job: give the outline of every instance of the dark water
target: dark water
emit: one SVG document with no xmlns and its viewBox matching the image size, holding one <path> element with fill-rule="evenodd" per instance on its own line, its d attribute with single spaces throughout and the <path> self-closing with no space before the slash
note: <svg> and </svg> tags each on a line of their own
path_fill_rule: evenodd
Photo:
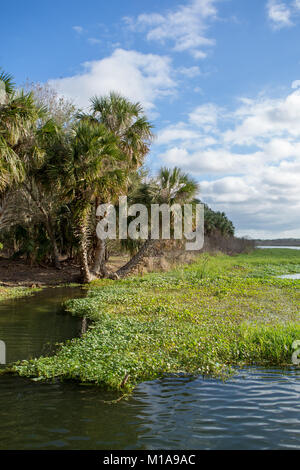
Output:
<svg viewBox="0 0 300 470">
<path fill-rule="evenodd" d="M 62 303 L 70 297 L 78 297 L 84 295 L 84 291 L 79 288 L 49 288 L 38 292 L 32 296 L 0 302 L 0 339 L 6 343 L 6 362 L 9 363 L 22 359 L 26 359 L 48 353 L 52 349 L 48 343 L 52 344 L 69 339 L 79 334 L 81 322 L 69 314 L 63 312 Z"/>
<path fill-rule="evenodd" d="M 199 449 L 300 449 L 300 369 L 281 370 L 267 370 L 250 368 L 243 371 L 226 383 L 211 379 L 193 378 L 167 378 L 140 385 L 129 399 L 113 404 L 108 404 L 104 401 L 117 398 L 94 387 L 86 387 L 75 384 L 44 384 L 10 376 L 0 376 L 0 449 Z M 34 297 L 4 304 L 13 310 L 9 313 L 1 303 L 0 338 L 7 339 L 9 346 L 9 356 L 13 359 L 28 356 L 41 351 L 43 342 L 55 337 L 55 340 L 78 333 L 78 321 L 59 312 L 58 297 L 77 295 L 69 291 L 47 291 Z M 15 320 L 8 321 L 11 313 Z"/>
</svg>

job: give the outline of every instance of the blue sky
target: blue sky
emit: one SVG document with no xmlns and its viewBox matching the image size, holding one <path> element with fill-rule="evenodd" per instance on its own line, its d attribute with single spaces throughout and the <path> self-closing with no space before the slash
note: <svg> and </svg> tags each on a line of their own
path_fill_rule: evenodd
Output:
<svg viewBox="0 0 300 470">
<path fill-rule="evenodd" d="M 180 166 L 200 181 L 202 199 L 218 210 L 225 210 L 234 223 L 239 234 L 257 237 L 300 236 L 300 26 L 300 0 L 135 0 L 102 2 L 98 0 L 42 2 L 27 0 L 1 6 L 0 31 L 0 66 L 14 75 L 18 85 L 30 81 L 48 82 L 61 93 L 71 98 L 82 108 L 87 108 L 90 96 L 116 90 L 132 99 L 141 101 L 154 124 L 157 137 L 148 160 L 148 165 L 154 173 L 161 165 Z"/>
</svg>

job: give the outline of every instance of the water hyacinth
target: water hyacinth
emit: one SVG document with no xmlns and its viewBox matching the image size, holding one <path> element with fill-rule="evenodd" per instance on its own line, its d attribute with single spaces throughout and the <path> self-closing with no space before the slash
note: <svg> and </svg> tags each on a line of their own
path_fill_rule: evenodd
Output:
<svg viewBox="0 0 300 470">
<path fill-rule="evenodd" d="M 300 338 L 300 281 L 270 277 L 270 273 L 278 275 L 300 271 L 300 252 L 289 250 L 261 250 L 249 255 L 240 255 L 233 257 L 222 255 L 206 257 L 205 267 L 201 256 L 193 265 L 185 266 L 164 274 L 160 273 L 118 281 L 95 281 L 84 299 L 76 299 L 67 302 L 66 309 L 75 315 L 90 318 L 93 322 L 86 334 L 63 345 L 55 356 L 26 361 L 13 365 L 13 371 L 21 375 L 42 379 L 72 379 L 85 383 L 95 383 L 107 389 L 131 391 L 137 383 L 170 374 L 200 374 L 226 378 L 232 371 L 232 367 L 250 364 L 282 366 L 291 364 L 293 342 Z"/>
</svg>

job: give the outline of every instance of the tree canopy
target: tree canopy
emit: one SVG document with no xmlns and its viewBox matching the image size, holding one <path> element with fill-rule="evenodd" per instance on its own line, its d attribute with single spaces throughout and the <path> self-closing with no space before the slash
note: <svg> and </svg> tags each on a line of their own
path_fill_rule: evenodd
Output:
<svg viewBox="0 0 300 470">
<path fill-rule="evenodd" d="M 105 275 L 105 270 L 99 268 L 104 261 L 105 245 L 96 238 L 96 207 L 102 203 L 117 204 L 119 196 L 126 195 L 131 203 L 139 202 L 147 206 L 151 204 L 196 202 L 199 189 L 198 183 L 179 168 L 161 168 L 156 177 L 151 177 L 142 169 L 153 139 L 153 126 L 148 120 L 140 103 L 135 103 L 114 92 L 106 96 L 92 97 L 89 112 L 84 113 L 71 102 L 60 96 L 47 85 L 35 84 L 27 85 L 25 91 L 16 87 L 12 77 L 0 70 L 0 238 L 8 255 L 27 259 L 31 262 L 53 263 L 58 269 L 62 259 L 76 259 L 80 266 L 83 279 L 88 282 L 96 274 Z M 234 227 L 224 213 L 215 212 L 205 205 L 205 233 L 209 234 L 217 231 L 226 237 L 234 235 Z M 123 249 L 136 253 L 141 247 L 141 242 L 123 244 Z M 120 244 L 116 244 L 116 249 L 120 249 Z"/>
</svg>

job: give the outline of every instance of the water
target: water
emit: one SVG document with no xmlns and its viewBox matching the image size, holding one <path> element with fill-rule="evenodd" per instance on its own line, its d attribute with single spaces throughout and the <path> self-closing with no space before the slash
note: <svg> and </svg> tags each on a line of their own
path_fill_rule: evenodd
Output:
<svg viewBox="0 0 300 470">
<path fill-rule="evenodd" d="M 39 383 L 13 376 L 0 376 L 0 449 L 174 449 L 300 449 L 300 369 L 293 368 L 284 371 L 249 368 L 241 371 L 227 383 L 212 379 L 172 377 L 141 384 L 130 398 L 111 405 L 104 401 L 115 399 L 116 395 L 102 391 L 96 387 L 87 387 L 72 383 Z M 78 320 L 59 312 L 59 297 L 74 296 L 76 292 L 52 290 L 41 293 L 34 297 L 6 303 L 1 305 L 0 337 L 9 341 L 9 356 L 13 359 L 32 355 L 42 350 L 43 341 L 51 339 L 60 340 L 65 336 L 78 333 Z"/>
<path fill-rule="evenodd" d="M 300 274 L 290 274 L 288 275 L 283 275 L 278 277 L 284 279 L 289 279 L 296 280 L 300 279 Z"/>
<path fill-rule="evenodd" d="M 80 320 L 64 312 L 61 306 L 64 301 L 71 297 L 78 297 L 84 295 L 84 291 L 79 288 L 48 288 L 36 293 L 32 296 L 0 302 L 0 337 L 6 344 L 7 363 L 38 356 L 47 353 L 53 349 L 49 344 L 53 345 L 56 342 L 60 342 L 78 335 L 80 331 Z"/>
<path fill-rule="evenodd" d="M 11 377 L 1 377 L 0 434 L 0 449 L 9 449 L 193 449 L 300 449 L 300 371 L 292 370 L 284 372 L 249 369 L 241 373 L 229 382 L 224 384 L 216 380 L 206 379 L 168 378 L 140 385 L 130 399 L 114 404 L 107 404 L 102 401 L 114 398 L 111 394 L 101 392 L 96 387 L 81 387 L 75 384 L 42 384 Z"/>
<path fill-rule="evenodd" d="M 287 249 L 300 250 L 300 247 L 298 246 L 258 246 L 255 248 L 262 249 Z M 279 278 L 284 279 L 289 279 L 296 280 L 300 279 L 300 274 L 296 273 L 298 274 L 293 274 L 278 276 Z"/>
<path fill-rule="evenodd" d="M 300 246 L 256 246 L 257 249 L 287 249 L 300 250 Z"/>
</svg>

